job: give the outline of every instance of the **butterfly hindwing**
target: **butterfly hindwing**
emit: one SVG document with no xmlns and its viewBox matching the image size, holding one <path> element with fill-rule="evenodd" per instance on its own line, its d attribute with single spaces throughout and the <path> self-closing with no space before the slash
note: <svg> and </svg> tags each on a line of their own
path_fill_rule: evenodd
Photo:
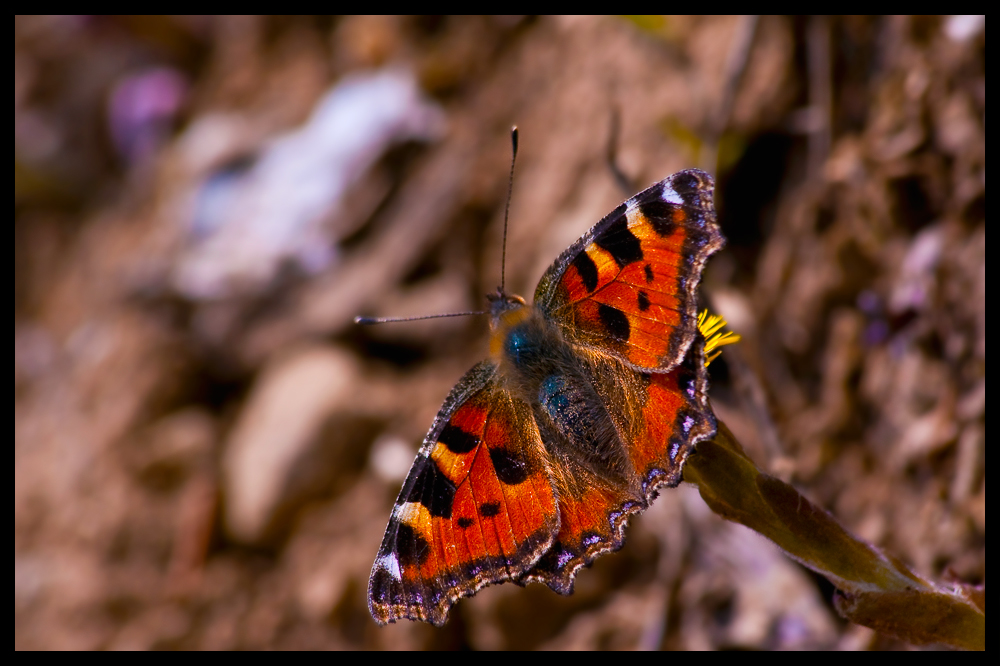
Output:
<svg viewBox="0 0 1000 666">
<path fill-rule="evenodd" d="M 680 483 L 683 466 L 698 442 L 712 438 L 716 432 L 716 421 L 708 402 L 704 349 L 704 339 L 696 335 L 686 356 L 680 364 L 668 373 L 639 373 L 640 380 L 646 383 L 640 414 L 628 448 L 632 462 L 642 481 L 644 495 L 651 500 L 656 489 L 663 486 L 674 487 Z"/>
<path fill-rule="evenodd" d="M 666 373 L 639 372 L 614 357 L 597 353 L 590 356 L 595 387 L 622 440 L 625 461 L 617 461 L 616 468 L 628 470 L 624 478 L 616 478 L 579 464 L 573 459 L 557 460 L 556 478 L 561 480 L 559 498 L 560 528 L 552 547 L 519 582 L 539 581 L 564 594 L 571 593 L 576 571 L 602 554 L 620 548 L 624 541 L 624 529 L 628 516 L 644 510 L 654 498 L 658 487 L 678 485 L 683 464 L 698 442 L 714 436 L 716 428 L 715 420 L 707 406 L 707 380 L 704 368 L 703 339 L 695 339 L 688 354 L 678 366 Z"/>
<path fill-rule="evenodd" d="M 369 582 L 369 604 L 373 617 L 383 624 L 400 618 L 419 619 L 443 625 L 451 604 L 489 584 L 519 578 L 550 547 L 559 526 L 555 493 L 550 476 L 550 469 L 530 407 L 502 388 L 495 364 L 482 362 L 465 375 L 449 396 L 425 439 L 396 502 Z"/>
<path fill-rule="evenodd" d="M 675 366 L 683 357 L 697 332 L 696 288 L 706 259 L 725 243 L 716 223 L 712 197 L 715 182 L 707 173 L 692 169 L 674 174 L 624 202 L 563 253 L 541 279 L 535 293 L 535 304 L 561 327 L 566 337 L 584 346 L 606 350 L 636 368 L 663 372 Z"/>
</svg>

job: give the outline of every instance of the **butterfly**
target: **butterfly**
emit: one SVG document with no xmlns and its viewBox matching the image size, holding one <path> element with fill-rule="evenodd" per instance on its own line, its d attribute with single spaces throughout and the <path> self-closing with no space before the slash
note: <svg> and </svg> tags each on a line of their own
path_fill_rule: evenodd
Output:
<svg viewBox="0 0 1000 666">
<path fill-rule="evenodd" d="M 490 584 L 542 582 L 561 594 L 571 593 L 577 571 L 603 553 L 621 548 L 628 517 L 647 508 L 660 487 L 678 485 L 683 464 L 698 442 L 715 436 L 716 422 L 708 405 L 704 341 L 698 330 L 696 291 L 706 259 L 724 245 L 713 207 L 713 178 L 695 169 L 678 172 L 625 201 L 561 254 L 541 278 L 532 305 L 500 288 L 489 296 L 490 356 L 465 374 L 448 396 L 428 432 L 398 496 L 372 570 L 368 588 L 370 613 L 380 625 L 404 618 L 444 625 L 452 604 Z"/>
</svg>

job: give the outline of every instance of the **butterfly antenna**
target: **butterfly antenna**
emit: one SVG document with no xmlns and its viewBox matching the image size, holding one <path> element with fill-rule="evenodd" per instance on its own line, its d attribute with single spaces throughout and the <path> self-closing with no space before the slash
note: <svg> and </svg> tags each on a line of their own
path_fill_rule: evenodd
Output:
<svg viewBox="0 0 1000 666">
<path fill-rule="evenodd" d="M 368 317 L 358 316 L 354 318 L 355 324 L 364 325 L 371 325 L 389 323 L 405 322 L 437 318 L 466 316 L 487 314 L 485 311 L 469 311 L 465 312 L 449 313 L 407 317 Z"/>
<path fill-rule="evenodd" d="M 510 204 L 512 193 L 514 170 L 518 148 L 518 130 L 517 126 L 513 126 L 511 130 L 512 156 L 509 178 L 508 196 L 506 201 L 502 251 L 501 280 L 501 292 L 505 292 L 505 266 L 506 246 L 508 223 Z"/>
<path fill-rule="evenodd" d="M 628 196 L 635 191 L 635 185 L 621 169 L 618 163 L 618 149 L 620 134 L 620 111 L 618 105 L 612 105 L 611 112 L 608 141 L 606 149 L 606 163 L 620 189 Z"/>
<path fill-rule="evenodd" d="M 512 193 L 514 169 L 518 148 L 518 128 L 514 125 L 511 130 L 512 156 L 508 188 L 508 192 L 505 209 L 500 291 L 504 292 L 505 278 L 506 244 L 510 203 Z M 448 313 L 407 317 L 370 317 L 358 316 L 354 317 L 354 323 L 360 325 L 373 325 L 377 324 L 407 322 L 438 318 L 488 314 L 484 311 L 467 311 L 465 312 Z"/>
</svg>

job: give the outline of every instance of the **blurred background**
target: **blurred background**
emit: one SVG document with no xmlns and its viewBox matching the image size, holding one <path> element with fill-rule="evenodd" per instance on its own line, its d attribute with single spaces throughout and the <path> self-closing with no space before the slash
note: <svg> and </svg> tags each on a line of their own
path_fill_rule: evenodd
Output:
<svg viewBox="0 0 1000 666">
<path fill-rule="evenodd" d="M 354 315 L 401 316 L 478 309 L 498 283 L 512 123 L 522 130 L 505 269 L 509 288 L 526 296 L 557 254 L 633 192 L 682 168 L 700 166 L 717 176 L 716 205 L 728 245 L 706 268 L 703 297 L 744 339 L 711 365 L 713 406 L 762 468 L 794 485 L 854 531 L 937 581 L 985 582 L 985 19 L 980 17 L 259 18 L 69 16 L 15 18 L 15 648 L 93 649 L 376 648 L 906 649 L 906 645 L 841 620 L 830 605 L 834 590 L 756 534 L 712 515 L 690 485 L 664 491 L 648 512 L 632 521 L 625 547 L 578 574 L 575 595 L 563 598 L 538 585 L 492 587 L 457 605 L 443 629 L 407 622 L 379 629 L 366 609 L 366 582 L 396 494 L 419 444 L 451 386 L 486 353 L 486 319 L 470 317 L 360 328 Z"/>
</svg>

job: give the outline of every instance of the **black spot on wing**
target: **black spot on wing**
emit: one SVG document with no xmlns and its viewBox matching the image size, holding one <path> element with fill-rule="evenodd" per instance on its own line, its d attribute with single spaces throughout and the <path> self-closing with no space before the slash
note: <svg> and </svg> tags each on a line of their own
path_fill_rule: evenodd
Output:
<svg viewBox="0 0 1000 666">
<path fill-rule="evenodd" d="M 621 342 L 628 342 L 630 335 L 630 325 L 627 316 L 620 310 L 612 306 L 604 304 L 599 304 L 598 315 L 605 328 L 612 337 Z"/>
<path fill-rule="evenodd" d="M 487 502 L 482 505 L 479 509 L 480 515 L 487 517 L 493 517 L 499 514 L 500 510 L 500 506 L 499 502 Z"/>
<path fill-rule="evenodd" d="M 621 268 L 631 263 L 641 260 L 643 256 L 640 240 L 628 229 L 628 220 L 623 214 L 602 233 L 594 242 L 599 247 L 610 253 L 617 264 Z"/>
<path fill-rule="evenodd" d="M 642 291 L 638 291 L 638 306 L 641 311 L 646 311 L 650 306 L 650 302 L 647 294 Z"/>
<path fill-rule="evenodd" d="M 385 604 L 391 603 L 393 599 L 401 593 L 402 589 L 401 583 L 397 580 L 384 568 L 377 568 L 372 573 L 370 585 L 370 595 L 372 599 Z"/>
<path fill-rule="evenodd" d="M 426 457 L 414 463 L 419 469 L 411 484 L 408 480 L 396 503 L 401 504 L 408 502 L 416 502 L 426 507 L 432 516 L 450 518 L 456 489 L 454 483 L 441 472 L 434 461 Z"/>
<path fill-rule="evenodd" d="M 463 517 L 458 518 L 457 523 L 460 528 L 465 529 L 471 526 L 475 521 L 471 518 L 463 516 Z"/>
<path fill-rule="evenodd" d="M 644 267 L 645 278 L 647 283 L 652 283 L 654 280 L 654 273 L 651 266 L 648 262 Z"/>
<path fill-rule="evenodd" d="M 667 237 L 674 233 L 675 227 L 673 215 L 678 206 L 659 199 L 642 202 L 638 207 L 642 214 L 654 229 L 655 233 L 661 237 Z"/>
<path fill-rule="evenodd" d="M 697 198 L 698 189 L 701 185 L 701 181 L 695 174 L 688 172 L 679 172 L 670 179 L 670 184 L 673 190 L 680 195 L 687 202 Z"/>
<path fill-rule="evenodd" d="M 438 441 L 446 446 L 451 453 L 462 454 L 467 453 L 471 451 L 480 444 L 480 439 L 475 435 L 469 433 L 450 423 L 447 423 L 438 437 Z"/>
<path fill-rule="evenodd" d="M 575 266 L 588 292 L 592 292 L 597 286 L 599 277 L 596 265 L 586 252 L 582 251 L 572 260 L 572 265 Z"/>
<path fill-rule="evenodd" d="M 503 448 L 494 448 L 490 450 L 490 458 L 499 479 L 503 483 L 509 485 L 519 485 L 525 481 L 531 472 L 527 461 Z"/>
<path fill-rule="evenodd" d="M 426 560 L 430 552 L 429 544 L 419 533 L 410 526 L 404 523 L 399 523 L 396 530 L 394 550 L 401 566 L 421 565 Z"/>
</svg>

